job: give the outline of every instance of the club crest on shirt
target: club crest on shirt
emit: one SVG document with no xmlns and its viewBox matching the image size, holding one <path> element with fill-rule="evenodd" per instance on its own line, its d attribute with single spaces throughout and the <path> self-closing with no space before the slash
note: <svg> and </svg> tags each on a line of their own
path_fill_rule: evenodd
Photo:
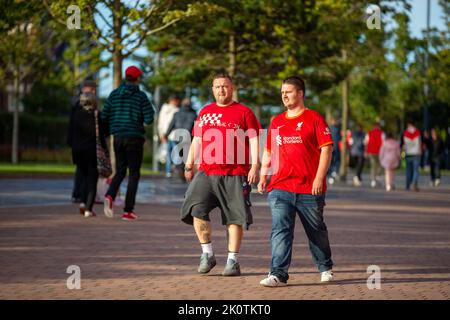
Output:
<svg viewBox="0 0 450 320">
<path fill-rule="evenodd" d="M 302 129 L 303 122 L 301 122 L 297 123 L 297 125 L 296 130 L 299 131 Z"/>
</svg>

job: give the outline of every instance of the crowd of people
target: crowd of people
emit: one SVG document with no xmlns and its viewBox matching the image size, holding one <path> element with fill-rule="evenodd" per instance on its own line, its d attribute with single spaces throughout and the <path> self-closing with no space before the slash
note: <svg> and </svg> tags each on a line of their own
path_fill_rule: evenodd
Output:
<svg viewBox="0 0 450 320">
<path fill-rule="evenodd" d="M 441 168 L 450 168 L 450 143 L 449 134 L 444 142 L 437 127 L 421 132 L 416 126 L 412 119 L 407 119 L 405 130 L 399 134 L 389 130 L 383 130 L 379 122 L 374 123 L 371 129 L 365 133 L 361 125 L 356 124 L 354 131 L 348 130 L 346 137 L 346 142 L 350 157 L 346 159 L 346 165 L 354 168 L 353 185 L 359 187 L 363 185 L 362 173 L 366 163 L 370 169 L 368 184 L 373 188 L 383 184 L 380 178 L 381 169 L 384 169 L 384 186 L 388 192 L 395 189 L 395 173 L 397 169 L 402 167 L 402 162 L 404 158 L 406 174 L 405 190 L 419 191 L 419 184 L 420 170 L 429 171 L 430 175 L 430 186 L 439 186 L 441 182 Z M 339 125 L 336 120 L 332 119 L 330 124 L 334 145 L 332 161 L 328 175 L 328 182 L 332 184 L 339 179 L 339 174 L 341 159 L 343 136 Z"/>
<path fill-rule="evenodd" d="M 381 166 L 385 171 L 385 185 L 387 192 L 395 189 L 395 170 L 399 167 L 403 151 L 406 163 L 406 189 L 418 190 L 420 161 L 430 165 L 432 184 L 438 187 L 445 146 L 436 129 L 422 135 L 410 119 L 400 139 L 396 139 L 392 131 L 385 132 L 378 121 L 367 134 L 359 124 L 353 132 L 347 132 L 344 139 L 336 119 L 332 119 L 329 126 L 321 114 L 305 105 L 305 83 L 300 77 L 290 76 L 281 82 L 281 100 L 286 110 L 271 118 L 265 145 L 260 147 L 261 125 L 251 108 L 233 100 L 234 85 L 231 77 L 221 73 L 212 78 L 212 91 L 215 101 L 203 107 L 198 115 L 192 108 L 190 99 L 172 95 L 159 111 L 157 130 L 165 155 L 165 176 L 171 179 L 174 172 L 189 183 L 180 212 L 180 220 L 192 226 L 202 251 L 197 271 L 202 274 L 209 273 L 217 264 L 212 241 L 210 213 L 215 207 L 220 209 L 222 223 L 225 227 L 228 253 L 222 276 L 241 276 L 239 253 L 244 233 L 253 222 L 250 197 L 252 185 L 257 185 L 258 193 L 266 193 L 272 216 L 272 227 L 270 239 L 272 255 L 268 276 L 260 281 L 261 286 L 274 287 L 287 286 L 294 237 L 295 219 L 298 214 L 309 241 L 310 252 L 320 274 L 321 283 L 334 280 L 331 248 L 324 216 L 327 181 L 332 184 L 338 179 L 341 163 L 349 161 L 341 156 L 342 143 L 346 143 L 355 167 L 354 186 L 363 185 L 363 170 L 366 162 L 370 164 L 370 186 L 375 187 L 381 183 L 377 179 Z M 103 211 L 106 217 L 113 218 L 115 202 L 120 185 L 128 173 L 128 183 L 122 218 L 128 221 L 139 219 L 134 209 L 143 158 L 145 126 L 154 122 L 155 109 L 145 93 L 139 89 L 142 72 L 135 65 L 126 69 L 124 82 L 109 95 L 101 112 L 97 106 L 96 87 L 94 82 L 85 82 L 80 93 L 74 101 L 71 113 L 68 142 L 72 148 L 73 162 L 77 166 L 73 198 L 80 201 L 80 212 L 87 218 L 96 216 L 93 210 L 99 175 L 108 179 L 108 190 L 103 195 Z M 107 140 L 111 140 L 109 151 L 114 156 L 113 171 L 109 170 Z M 181 140 L 177 130 L 188 133 Z M 183 143 L 186 148 L 174 148 Z M 262 160 L 258 157 L 263 148 Z"/>
</svg>

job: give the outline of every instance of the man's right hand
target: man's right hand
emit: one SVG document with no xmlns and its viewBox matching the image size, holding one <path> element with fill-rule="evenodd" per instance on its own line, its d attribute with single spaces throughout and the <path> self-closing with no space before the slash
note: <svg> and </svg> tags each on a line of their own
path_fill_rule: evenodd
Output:
<svg viewBox="0 0 450 320">
<path fill-rule="evenodd" d="M 194 168 L 192 167 L 185 167 L 184 175 L 187 182 L 191 182 L 194 176 Z"/>
</svg>

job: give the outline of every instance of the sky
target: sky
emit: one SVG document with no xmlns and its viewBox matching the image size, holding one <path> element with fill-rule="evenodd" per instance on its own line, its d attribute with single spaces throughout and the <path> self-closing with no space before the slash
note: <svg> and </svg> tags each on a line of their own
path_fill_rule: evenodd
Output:
<svg viewBox="0 0 450 320">
<path fill-rule="evenodd" d="M 412 36 L 419 38 L 422 37 L 422 30 L 426 28 L 427 10 L 427 0 L 409 0 L 412 6 L 410 14 L 411 21 L 410 28 Z M 112 63 L 109 68 L 105 68 L 101 70 L 100 74 L 99 95 L 102 97 L 107 97 L 112 90 Z M 442 10 L 438 3 L 438 0 L 430 0 L 431 5 L 430 26 L 440 29 L 444 29 L 445 24 Z M 123 71 L 129 66 L 136 63 L 130 59 L 128 59 L 123 62 Z M 137 50 L 137 54 L 144 55 L 148 52 L 144 48 Z"/>
</svg>

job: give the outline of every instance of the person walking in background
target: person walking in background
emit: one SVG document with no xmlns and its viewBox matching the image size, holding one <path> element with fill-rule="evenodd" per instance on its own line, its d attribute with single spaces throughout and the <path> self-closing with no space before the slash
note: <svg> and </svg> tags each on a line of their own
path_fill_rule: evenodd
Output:
<svg viewBox="0 0 450 320">
<path fill-rule="evenodd" d="M 365 151 L 365 147 L 364 143 L 365 139 L 365 134 L 363 130 L 361 125 L 357 125 L 357 129 L 352 133 L 351 146 L 351 156 L 354 157 L 356 163 L 355 174 L 353 178 L 353 184 L 356 186 L 362 186 L 362 176 L 361 176 L 364 166 L 365 159 L 364 155 Z"/>
<path fill-rule="evenodd" d="M 450 169 L 450 126 L 449 126 L 446 131 L 446 136 L 444 146 L 444 150 L 445 155 L 444 166 L 446 169 Z"/>
<path fill-rule="evenodd" d="M 371 181 L 370 184 L 372 188 L 376 187 L 377 183 L 377 177 L 379 173 L 380 168 L 379 159 L 379 152 L 383 141 L 385 137 L 383 132 L 380 127 L 380 123 L 376 122 L 373 129 L 369 131 L 365 138 L 366 152 L 368 158 L 370 162 L 370 177 Z"/>
<path fill-rule="evenodd" d="M 329 126 L 331 133 L 333 144 L 332 158 L 328 176 L 329 176 L 328 181 L 331 185 L 334 183 L 338 176 L 341 158 L 340 150 L 339 146 L 342 138 L 341 133 L 340 127 L 335 118 L 333 117 L 330 121 L 330 126 Z"/>
<path fill-rule="evenodd" d="M 74 178 L 74 182 L 72 194 L 72 203 L 80 203 L 80 209 L 84 210 L 85 203 L 82 202 L 82 199 L 86 197 L 83 193 L 85 189 L 85 182 L 83 179 L 83 175 L 79 166 L 76 163 L 76 168 Z M 71 103 L 72 106 L 71 111 L 71 118 L 76 110 L 74 109 L 81 109 L 80 102 L 80 95 L 83 93 L 92 93 L 96 97 L 96 82 L 93 80 L 86 80 L 82 82 L 81 92 L 76 93 L 73 97 Z M 68 145 L 72 148 L 72 139 L 70 142 L 68 138 Z M 72 137 L 73 132 L 68 132 L 68 137 Z M 69 125 L 69 131 L 73 129 Z"/>
<path fill-rule="evenodd" d="M 412 120 L 408 118 L 407 123 L 407 128 L 404 130 L 402 138 L 402 147 L 405 151 L 406 169 L 406 190 L 410 190 L 411 185 L 413 185 L 413 191 L 419 191 L 418 185 L 419 181 L 419 169 L 422 151 L 421 133 L 414 125 Z"/>
<path fill-rule="evenodd" d="M 428 170 L 429 169 L 431 164 L 430 161 L 431 156 L 433 148 L 432 141 L 429 130 L 425 130 L 423 131 L 422 140 L 422 152 L 420 164 L 420 168 Z M 431 177 L 431 173 L 430 171 L 430 175 Z"/>
<path fill-rule="evenodd" d="M 401 160 L 401 151 L 400 142 L 395 139 L 392 133 L 389 130 L 386 135 L 386 139 L 384 140 L 380 149 L 379 156 L 379 160 L 381 165 L 385 170 L 385 183 L 386 191 L 390 191 L 395 189 L 395 171 L 399 164 Z"/>
<path fill-rule="evenodd" d="M 319 113 L 306 107 L 304 103 L 305 89 L 304 81 L 300 77 L 294 76 L 283 80 L 281 88 L 282 102 L 288 110 L 274 118 L 270 126 L 263 158 L 258 191 L 262 193 L 267 190 L 272 216 L 271 246 L 272 256 L 269 275 L 259 282 L 262 286 L 271 287 L 286 286 L 289 278 L 288 273 L 291 261 L 296 215 L 298 215 L 308 237 L 311 254 L 320 274 L 321 282 L 328 282 L 333 280 L 331 252 L 327 227 L 324 221 L 323 214 L 325 205 L 326 183 L 326 174 L 330 164 L 332 156 L 333 142 L 328 125 Z M 276 168 L 268 183 L 267 178 L 269 167 Z"/>
<path fill-rule="evenodd" d="M 441 164 L 443 160 L 444 152 L 444 144 L 436 128 L 431 128 L 431 150 L 429 156 L 430 163 L 431 183 L 435 186 L 439 186 L 441 181 Z"/>
<path fill-rule="evenodd" d="M 175 162 L 178 173 L 181 179 L 185 182 L 184 171 L 184 162 L 180 159 L 188 156 L 182 154 L 182 150 L 188 150 L 190 146 L 190 142 L 192 141 L 192 130 L 197 116 L 196 112 L 192 109 L 191 102 L 190 98 L 187 97 L 182 100 L 181 106 L 179 111 L 175 113 L 165 135 L 164 136 L 167 141 L 168 137 L 172 135 L 174 140 L 176 139 L 172 134 L 175 130 L 181 129 L 185 131 L 179 134 L 183 134 L 183 139 L 189 139 L 185 141 L 181 141 L 182 146 L 177 149 L 181 151 L 181 153 L 176 155 L 177 159 L 173 159 L 173 162 Z M 175 143 L 180 143 L 180 141 L 174 141 Z"/>
<path fill-rule="evenodd" d="M 97 165 L 97 160 L 96 145 L 97 141 L 96 128 L 97 122 L 99 129 L 99 139 L 105 149 L 106 145 L 104 127 L 98 116 L 96 116 L 97 108 L 97 102 L 96 97 L 92 92 L 81 93 L 79 102 L 80 108 L 74 108 L 70 118 L 69 131 L 69 135 L 68 139 L 72 148 L 72 155 L 73 161 L 79 168 L 82 180 L 86 183 L 83 184 L 84 189 L 82 193 L 82 204 L 80 204 L 80 213 L 87 217 L 92 217 L 96 215 L 93 210 L 97 187 L 98 174 Z"/>
<path fill-rule="evenodd" d="M 133 65 L 126 69 L 125 76 L 126 81 L 121 84 L 117 89 L 113 90 L 106 101 L 104 109 L 102 113 L 102 120 L 106 122 L 109 126 L 110 134 L 114 135 L 114 149 L 116 160 L 116 173 L 112 180 L 104 200 L 104 212 L 107 217 L 113 218 L 113 204 L 121 183 L 129 170 L 128 184 L 127 188 L 124 211 L 122 218 L 124 220 L 134 220 L 138 218 L 134 211 L 135 200 L 140 177 L 140 170 L 143 158 L 143 145 L 145 141 L 144 135 L 145 133 L 144 125 L 152 124 L 155 110 L 144 92 L 139 89 L 139 83 L 143 72 Z"/>
<path fill-rule="evenodd" d="M 175 113 L 179 112 L 180 100 L 177 95 L 171 95 L 167 103 L 163 104 L 159 113 L 158 120 L 158 132 L 160 139 L 161 143 L 166 146 L 166 151 L 165 174 L 169 179 L 172 175 L 172 159 L 171 157 L 172 151 L 176 143 L 174 136 L 174 132 L 166 136 L 169 126 L 173 119 Z"/>
<path fill-rule="evenodd" d="M 193 134 L 194 136 L 185 165 L 185 177 L 189 184 L 181 210 L 181 219 L 184 223 L 193 225 L 202 250 L 198 272 L 203 274 L 209 272 L 217 264 L 212 245 L 210 219 L 209 214 L 214 208 L 219 207 L 221 211 L 222 224 L 226 225 L 228 245 L 228 254 L 227 261 L 222 276 L 239 276 L 241 272 L 238 258 L 243 236 L 243 226 L 248 227 L 253 222 L 250 207 L 250 197 L 251 185 L 257 181 L 259 168 L 259 131 L 262 127 L 251 109 L 233 100 L 233 94 L 234 88 L 231 77 L 226 74 L 218 74 L 213 77 L 212 88 L 213 94 L 216 101 L 202 108 L 196 121 Z M 200 159 L 199 171 L 194 175 L 194 164 Z M 210 139 L 213 132 L 216 139 Z M 214 146 L 214 156 L 210 150 Z"/>
</svg>

